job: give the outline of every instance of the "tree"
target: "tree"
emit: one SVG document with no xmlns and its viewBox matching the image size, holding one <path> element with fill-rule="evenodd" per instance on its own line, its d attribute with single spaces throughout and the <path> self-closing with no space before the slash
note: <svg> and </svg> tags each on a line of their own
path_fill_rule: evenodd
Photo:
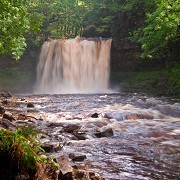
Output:
<svg viewBox="0 0 180 180">
<path fill-rule="evenodd" d="M 28 33 L 34 33 L 38 31 L 41 24 L 41 18 L 38 13 L 34 11 L 38 3 L 39 2 L 35 0 L 30 2 L 25 0 L 24 1 L 14 0 L 11 1 L 7 0 L 0 0 L 0 35 L 1 33 L 0 40 L 0 54 L 6 55 L 11 53 L 12 55 L 15 59 L 20 59 L 20 58 L 23 53 L 26 46 L 26 42 L 25 35 Z"/>
<path fill-rule="evenodd" d="M 139 40 L 137 40 L 141 43 L 143 52 L 141 56 L 143 58 L 149 57 L 147 58 L 160 57 L 167 56 L 169 55 L 169 51 L 173 43 L 174 44 L 179 43 L 180 31 L 180 1 L 178 0 L 156 0 L 155 3 L 155 8 L 153 12 L 147 13 L 147 16 L 146 25 L 143 29 L 139 29 L 139 31 L 137 35 L 139 36 Z"/>
<path fill-rule="evenodd" d="M 49 38 L 70 38 L 79 35 L 81 35 L 82 27 L 82 20 L 85 13 L 83 5 L 83 2 L 79 0 L 66 0 L 62 1 L 56 0 L 49 1 L 47 0 L 43 0 L 39 5 L 38 10 L 43 16 L 42 34 L 45 41 Z"/>
</svg>

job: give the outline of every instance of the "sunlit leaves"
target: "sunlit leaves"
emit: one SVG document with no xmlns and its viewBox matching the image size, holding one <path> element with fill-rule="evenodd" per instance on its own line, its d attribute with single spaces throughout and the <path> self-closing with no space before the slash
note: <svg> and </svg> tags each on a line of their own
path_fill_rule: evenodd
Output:
<svg viewBox="0 0 180 180">
<path fill-rule="evenodd" d="M 140 39 L 139 41 L 142 45 L 143 52 L 142 54 L 142 58 L 149 57 L 156 57 L 169 54 L 168 53 L 168 48 L 169 44 L 177 42 L 179 40 L 179 36 L 180 30 L 179 32 L 180 22 L 180 2 L 177 0 L 156 0 L 156 6 L 155 10 L 151 13 L 147 13 L 147 25 L 143 30 L 143 35 Z"/>
<path fill-rule="evenodd" d="M 41 22 L 40 18 L 36 18 L 38 17 L 33 13 L 33 10 L 36 5 L 36 1 L 20 1 L 16 0 L 12 1 L 4 0 L 0 0 L 0 35 L 1 33 L 0 40 L 0 54 L 7 54 L 11 53 L 14 58 L 16 59 L 20 59 L 21 55 L 22 55 L 25 48 L 26 47 L 25 36 L 26 33 L 31 31 L 32 32 L 38 31 L 40 26 Z"/>
</svg>

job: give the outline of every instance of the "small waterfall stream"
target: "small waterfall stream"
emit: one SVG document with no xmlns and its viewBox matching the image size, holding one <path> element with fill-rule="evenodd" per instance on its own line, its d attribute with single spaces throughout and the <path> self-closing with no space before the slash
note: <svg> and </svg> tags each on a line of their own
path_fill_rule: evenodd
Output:
<svg viewBox="0 0 180 180">
<path fill-rule="evenodd" d="M 110 59 L 111 39 L 87 39 L 79 37 L 74 38 L 76 39 L 60 40 L 54 40 L 46 42 L 43 44 L 41 52 L 37 69 L 37 78 L 36 93 L 47 93 L 51 94 L 56 93 L 91 93 L 108 92 L 109 71 L 110 71 L 109 65 Z"/>
<path fill-rule="evenodd" d="M 6 113 L 11 113 L 16 120 L 16 125 L 28 125 L 37 129 L 39 133 L 39 141 L 46 147 L 51 147 L 51 152 L 57 158 L 63 155 L 67 156 L 71 164 L 80 170 L 85 171 L 98 173 L 107 180 L 167 180 L 178 180 L 180 176 L 179 168 L 180 162 L 180 108 L 179 100 L 171 100 L 164 97 L 155 97 L 139 93 L 120 93 L 112 94 L 64 94 L 46 95 L 40 94 L 36 95 L 24 94 L 14 96 L 6 106 Z M 71 155 L 85 157 L 83 161 L 74 161 Z M 27 108 L 28 101 L 34 104 L 34 108 Z M 24 119 L 18 119 L 23 116 Z"/>
</svg>

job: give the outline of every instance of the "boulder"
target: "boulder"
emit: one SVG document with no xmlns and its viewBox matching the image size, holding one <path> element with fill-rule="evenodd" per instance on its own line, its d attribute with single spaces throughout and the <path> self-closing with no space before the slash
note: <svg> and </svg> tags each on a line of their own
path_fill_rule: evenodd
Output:
<svg viewBox="0 0 180 180">
<path fill-rule="evenodd" d="M 34 104 L 30 102 L 28 103 L 27 104 L 27 108 L 33 108 L 34 106 Z"/>
<path fill-rule="evenodd" d="M 113 132 L 112 128 L 111 128 L 104 130 L 105 131 L 95 133 L 95 136 L 99 138 L 104 137 L 109 137 L 113 136 Z"/>
<path fill-rule="evenodd" d="M 44 152 L 48 152 L 47 153 L 60 151 L 62 149 L 63 145 L 62 143 L 56 142 L 48 141 L 48 138 L 47 141 L 44 143 L 41 142 L 41 148 L 42 148 L 46 151 Z"/>
<path fill-rule="evenodd" d="M 101 113 L 101 117 L 104 118 L 108 119 L 112 119 L 113 117 L 108 114 L 104 113 Z"/>
<path fill-rule="evenodd" d="M 69 156 L 70 159 L 72 159 L 72 161 L 76 161 L 80 162 L 85 160 L 86 159 L 86 155 L 79 155 L 72 153 L 70 153 Z"/>
<path fill-rule="evenodd" d="M 51 144 L 44 144 L 40 146 L 42 147 L 40 148 L 45 149 L 43 150 L 47 153 L 53 152 L 53 145 Z"/>
<path fill-rule="evenodd" d="M 93 172 L 89 172 L 85 170 L 80 170 L 76 168 L 76 170 L 74 167 L 73 174 L 73 179 L 76 180 L 106 180 L 98 174 Z"/>
<path fill-rule="evenodd" d="M 54 164 L 50 162 L 44 163 L 46 162 L 38 162 L 36 166 L 36 171 L 35 178 L 32 179 L 41 180 L 57 180 L 58 176 L 58 169 L 57 167 L 53 165 Z"/>
<path fill-rule="evenodd" d="M 6 100 L 2 100 L 2 104 L 4 105 L 8 105 L 10 102 L 9 101 L 5 99 Z"/>
<path fill-rule="evenodd" d="M 77 131 L 82 127 L 80 125 L 72 124 L 68 124 L 68 125 L 62 128 L 61 131 L 61 132 L 72 133 L 75 131 Z"/>
<path fill-rule="evenodd" d="M 93 118 L 98 118 L 98 113 L 95 113 L 90 116 Z"/>
<path fill-rule="evenodd" d="M 85 133 L 84 132 L 80 133 L 82 132 L 75 132 L 77 131 L 73 132 L 73 135 L 79 140 L 83 140 L 88 139 L 85 137 Z"/>
<path fill-rule="evenodd" d="M 5 113 L 5 109 L 4 108 L 0 106 L 0 114 L 4 114 Z"/>
<path fill-rule="evenodd" d="M 65 155 L 61 155 L 63 156 L 58 156 L 60 157 L 56 158 L 56 162 L 59 164 L 61 173 L 64 175 L 68 173 L 72 173 L 73 169 L 67 156 Z"/>
<path fill-rule="evenodd" d="M 5 113 L 4 115 L 3 113 L 3 118 L 11 121 L 15 120 L 11 114 L 9 114 Z"/>
<path fill-rule="evenodd" d="M 6 119 L 2 118 L 0 121 L 0 126 L 6 129 L 13 128 L 17 128 L 17 126 L 10 121 Z"/>
</svg>

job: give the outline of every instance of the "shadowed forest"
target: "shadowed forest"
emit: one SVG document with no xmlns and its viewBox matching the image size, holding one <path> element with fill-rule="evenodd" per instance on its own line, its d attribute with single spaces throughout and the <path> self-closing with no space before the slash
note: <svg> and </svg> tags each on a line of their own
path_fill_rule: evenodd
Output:
<svg viewBox="0 0 180 180">
<path fill-rule="evenodd" d="M 111 69 L 110 86 L 126 91 L 143 91 L 160 95 L 175 96 L 179 95 L 180 80 L 179 59 L 179 31 L 180 3 L 176 0 L 160 1 L 162 0 L 152 0 L 148 1 L 140 0 L 100 0 L 66 0 L 62 1 L 56 0 L 37 0 L 27 1 L 15 0 L 9 1 L 5 0 L 1 0 L 0 6 L 1 10 L 0 17 L 0 62 L 0 79 L 1 89 L 17 92 L 32 92 L 34 84 L 36 80 L 36 68 L 42 44 L 46 41 L 54 39 L 66 39 L 78 36 L 95 38 L 93 37 L 112 38 L 111 59 Z"/>
</svg>

